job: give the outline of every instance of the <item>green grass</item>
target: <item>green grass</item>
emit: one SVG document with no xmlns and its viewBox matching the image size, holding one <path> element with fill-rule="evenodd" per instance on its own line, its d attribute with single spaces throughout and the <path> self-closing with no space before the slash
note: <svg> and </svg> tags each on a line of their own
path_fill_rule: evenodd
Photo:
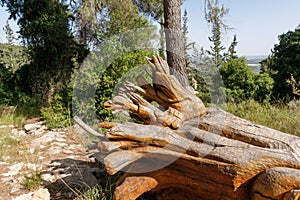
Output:
<svg viewBox="0 0 300 200">
<path fill-rule="evenodd" d="M 32 102 L 28 103 L 20 104 L 16 106 L 12 106 L 0 105 L 0 125 L 12 125 L 19 126 L 19 127 L 23 126 L 26 120 L 27 119 L 37 117 L 40 115 L 39 107 L 33 103 Z"/>
<path fill-rule="evenodd" d="M 120 177 L 122 173 L 120 172 L 114 175 L 109 175 L 108 173 L 104 172 L 100 172 L 98 175 L 100 180 L 98 185 L 94 185 L 96 186 L 90 188 L 86 191 L 82 192 L 83 191 L 78 191 L 75 193 L 77 196 L 75 200 L 111 200 L 113 199 L 113 195 L 116 185 L 117 181 Z"/>
<path fill-rule="evenodd" d="M 104 192 L 102 186 L 98 185 L 93 186 L 95 187 L 90 188 L 85 192 L 77 195 L 79 196 L 75 199 L 78 200 L 106 200 L 105 190 Z"/>
<path fill-rule="evenodd" d="M 19 145 L 20 143 L 20 141 L 12 137 L 10 131 L 7 129 L 0 129 L 0 161 L 8 161 L 3 157 L 12 157 L 17 156 L 18 152 L 17 152 L 15 147 Z"/>
<path fill-rule="evenodd" d="M 250 101 L 246 101 L 236 104 L 232 103 L 228 103 L 224 108 L 229 112 L 235 115 L 240 117 L 268 127 L 288 133 L 300 136 L 300 101 L 296 102 L 296 101 L 292 102 L 288 105 L 281 104 L 279 103 L 276 105 L 265 104 L 261 104 L 252 100 L 248 100 Z"/>
<path fill-rule="evenodd" d="M 35 172 L 33 173 L 28 175 L 24 175 L 24 176 L 23 180 L 21 184 L 24 188 L 25 189 L 31 191 L 38 189 L 42 184 L 42 182 L 41 173 Z"/>
</svg>

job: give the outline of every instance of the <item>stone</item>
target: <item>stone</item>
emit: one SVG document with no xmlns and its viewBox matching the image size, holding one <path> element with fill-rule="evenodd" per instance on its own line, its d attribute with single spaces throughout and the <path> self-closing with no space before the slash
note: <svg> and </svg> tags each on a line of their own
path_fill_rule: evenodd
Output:
<svg viewBox="0 0 300 200">
<path fill-rule="evenodd" d="M 41 166 L 37 165 L 38 164 L 27 163 L 26 166 L 27 168 L 33 171 L 37 171 L 41 169 Z"/>
<path fill-rule="evenodd" d="M 20 130 L 18 133 L 19 136 L 26 136 L 27 135 L 25 131 L 24 130 Z"/>
<path fill-rule="evenodd" d="M 37 125 L 35 124 L 25 124 L 24 127 L 25 131 L 27 131 L 28 132 L 33 130 L 37 128 Z"/>
<path fill-rule="evenodd" d="M 27 135 L 25 131 L 24 130 L 12 129 L 11 132 L 13 135 L 20 136 L 26 136 Z"/>
<path fill-rule="evenodd" d="M 48 190 L 49 189 L 40 188 L 40 189 L 34 192 L 31 192 L 27 194 L 24 194 L 13 199 L 14 200 L 50 200 L 50 194 Z"/>
<path fill-rule="evenodd" d="M 50 145 L 55 145 L 60 147 L 64 147 L 68 146 L 68 144 L 60 142 L 54 142 Z"/>
<path fill-rule="evenodd" d="M 1 162 L 0 160 L 0 165 L 7 165 L 7 163 L 5 162 Z"/>
<path fill-rule="evenodd" d="M 24 167 L 24 163 L 20 162 L 22 163 L 18 163 L 9 167 L 10 171 L 1 175 L 5 176 L 13 176 L 18 174 L 20 170 Z"/>
<path fill-rule="evenodd" d="M 53 182 L 55 181 L 55 176 L 53 176 L 50 174 L 42 174 L 41 178 L 45 181 L 48 182 L 52 183 Z"/>
<path fill-rule="evenodd" d="M 62 139 L 62 134 L 65 134 L 61 132 L 56 132 L 50 131 L 44 134 L 40 137 L 36 139 L 34 139 L 31 143 L 35 146 L 40 146 L 44 144 L 44 145 L 48 143 L 49 142 L 58 141 Z M 66 141 L 65 138 L 64 141 Z"/>
</svg>

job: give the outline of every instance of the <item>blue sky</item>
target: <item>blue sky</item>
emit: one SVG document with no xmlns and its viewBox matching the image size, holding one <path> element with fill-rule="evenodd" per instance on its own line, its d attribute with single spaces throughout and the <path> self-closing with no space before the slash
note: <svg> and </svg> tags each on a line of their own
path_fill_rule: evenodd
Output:
<svg viewBox="0 0 300 200">
<path fill-rule="evenodd" d="M 300 0 L 220 0 L 221 4 L 230 9 L 229 13 L 226 17 L 226 21 L 229 26 L 233 28 L 223 35 L 223 44 L 226 48 L 231 42 L 234 34 L 236 34 L 238 42 L 237 51 L 238 55 L 269 55 L 274 44 L 278 43 L 278 35 L 294 29 L 300 24 Z M 187 8 L 189 20 L 189 38 L 194 41 L 200 46 L 203 46 L 208 49 L 210 45 L 208 41 L 209 31 L 209 27 L 204 18 L 203 10 L 204 0 L 186 0 L 183 6 L 183 10 Z M 3 30 L 8 15 L 3 8 L 0 8 L 0 42 L 5 42 L 5 37 Z M 16 24 L 11 22 L 11 26 L 16 30 L 18 26 Z"/>
<path fill-rule="evenodd" d="M 278 43 L 278 35 L 294 29 L 300 24 L 300 0 L 220 0 L 220 4 L 224 4 L 225 7 L 230 9 L 228 14 L 225 19 L 228 25 L 233 28 L 223 35 L 223 44 L 226 48 L 231 43 L 234 34 L 236 34 L 238 43 L 237 52 L 240 55 L 269 55 L 274 44 Z M 189 20 L 189 35 L 190 39 L 196 41 L 201 46 L 208 48 L 210 45 L 207 38 L 209 35 L 209 27 L 205 21 L 203 12 L 204 0 L 186 0 L 183 6 L 183 9 L 187 8 Z"/>
</svg>

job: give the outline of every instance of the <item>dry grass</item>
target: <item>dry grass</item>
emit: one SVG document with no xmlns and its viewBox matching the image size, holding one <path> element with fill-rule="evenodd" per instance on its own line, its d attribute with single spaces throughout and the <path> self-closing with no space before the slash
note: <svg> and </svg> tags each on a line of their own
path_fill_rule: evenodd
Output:
<svg viewBox="0 0 300 200">
<path fill-rule="evenodd" d="M 293 101 L 286 105 L 280 103 L 276 105 L 264 104 L 260 104 L 254 101 L 250 100 L 251 101 L 245 101 L 238 104 L 227 104 L 226 107 L 227 111 L 235 115 L 240 117 L 268 127 L 288 133 L 300 136 L 300 101 Z"/>
</svg>

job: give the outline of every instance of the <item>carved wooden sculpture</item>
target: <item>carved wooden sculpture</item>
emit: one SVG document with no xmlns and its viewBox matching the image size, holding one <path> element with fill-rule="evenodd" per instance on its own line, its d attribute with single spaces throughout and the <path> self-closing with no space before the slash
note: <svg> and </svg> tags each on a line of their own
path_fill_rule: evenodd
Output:
<svg viewBox="0 0 300 200">
<path fill-rule="evenodd" d="M 123 123 L 105 122 L 100 124 L 101 127 L 109 129 L 106 135 L 107 141 L 99 141 L 99 150 L 105 156 L 104 163 L 108 173 L 113 174 L 125 169 L 126 173 L 121 177 L 114 194 L 114 199 L 135 199 L 147 191 L 156 192 L 164 199 L 214 199 L 230 200 L 234 199 L 245 200 L 251 199 L 255 200 L 262 199 L 300 199 L 300 172 L 299 168 L 300 154 L 299 148 L 300 142 L 299 137 L 283 133 L 248 121 L 237 117 L 217 108 L 206 108 L 202 102 L 189 87 L 184 88 L 170 72 L 167 62 L 158 57 L 148 59 L 152 69 L 153 83 L 149 83 L 142 77 L 137 78 L 138 87 L 129 83 L 111 100 L 105 103 L 106 110 L 128 110 L 132 118 L 144 123 Z M 158 106 L 150 102 L 156 102 Z"/>
</svg>

